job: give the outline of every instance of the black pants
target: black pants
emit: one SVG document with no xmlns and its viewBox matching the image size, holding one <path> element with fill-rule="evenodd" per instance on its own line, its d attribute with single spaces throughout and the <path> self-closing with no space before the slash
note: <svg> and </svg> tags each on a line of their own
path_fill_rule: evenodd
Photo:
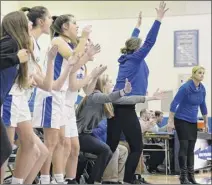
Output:
<svg viewBox="0 0 212 185">
<path fill-rule="evenodd" d="M 1 139 L 0 154 L 1 155 L 0 160 L 0 167 L 1 167 L 3 163 L 7 160 L 12 152 L 12 147 L 8 137 L 6 129 L 2 121 L 2 119 L 0 119 L 1 120 L 0 123 L 0 133 Z"/>
<path fill-rule="evenodd" d="M 107 144 L 103 142 L 89 134 L 81 134 L 80 136 L 79 134 L 80 150 L 80 151 L 93 154 L 98 156 L 98 157 L 95 164 L 93 168 L 90 176 L 87 183 L 92 184 L 95 182 L 101 182 L 102 177 L 106 167 L 112 157 L 112 152 Z"/>
<path fill-rule="evenodd" d="M 192 123 L 179 119 L 175 118 L 174 121 L 175 127 L 178 137 L 180 145 L 179 153 L 179 157 L 181 156 L 185 156 L 189 157 L 194 155 L 194 149 L 197 138 L 197 125 L 196 123 Z"/>
<path fill-rule="evenodd" d="M 83 175 L 84 170 L 86 167 L 87 160 L 85 156 L 81 153 L 80 153 L 78 157 L 78 158 L 77 170 L 76 179 L 79 184 L 80 182 L 81 175 Z"/>
<path fill-rule="evenodd" d="M 180 146 L 179 151 L 178 157 L 179 161 L 180 171 L 181 169 L 181 174 L 185 175 L 188 171 L 188 173 L 193 174 L 194 172 L 194 151 L 195 145 L 197 138 L 197 125 L 196 123 L 192 123 L 179 119 L 175 118 L 174 121 L 175 127 L 178 137 Z"/>
<path fill-rule="evenodd" d="M 112 119 L 108 119 L 107 136 L 107 143 L 110 147 L 113 153 L 114 152 L 118 146 L 120 139 L 121 133 L 123 132 L 130 147 L 130 154 L 129 154 L 126 162 L 125 169 L 124 182 L 131 183 L 132 183 L 135 171 L 138 164 L 143 147 L 142 137 L 141 132 L 142 134 L 141 129 L 139 121 L 135 111 L 135 105 L 114 105 L 114 111 L 115 115 Z"/>
<path fill-rule="evenodd" d="M 149 167 L 150 171 L 152 170 L 156 170 L 158 166 L 158 165 L 162 164 L 165 158 L 165 152 L 163 151 L 149 151 L 147 152 L 150 156 L 151 157 L 147 160 L 147 164 Z M 146 145 L 145 144 L 144 149 L 162 149 L 162 146 L 158 145 Z"/>
</svg>

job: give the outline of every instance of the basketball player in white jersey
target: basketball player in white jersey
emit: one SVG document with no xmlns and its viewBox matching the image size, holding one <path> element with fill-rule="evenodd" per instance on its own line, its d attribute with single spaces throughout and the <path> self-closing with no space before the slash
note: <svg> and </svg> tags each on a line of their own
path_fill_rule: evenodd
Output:
<svg viewBox="0 0 212 185">
<path fill-rule="evenodd" d="M 32 177 L 32 182 L 39 171 L 39 168 L 35 166 L 41 166 L 43 162 L 40 158 L 47 158 L 48 151 L 46 147 L 34 133 L 31 122 L 31 117 L 28 105 L 27 93 L 33 85 L 32 81 L 29 77 L 34 73 L 35 79 L 35 83 L 38 87 L 42 88 L 45 81 L 50 91 L 52 87 L 53 68 L 54 64 L 53 64 L 55 56 L 57 51 L 57 47 L 52 47 L 48 54 L 48 75 L 52 78 L 49 81 L 48 78 L 42 78 L 42 80 L 36 80 L 36 73 L 37 77 L 41 73 L 40 68 L 37 64 L 34 59 L 35 59 L 31 46 L 31 39 L 29 33 L 33 24 L 29 21 L 27 19 L 23 12 L 17 11 L 9 14 L 4 17 L 2 25 L 2 30 L 3 36 L 7 36 L 12 38 L 17 43 L 17 47 L 15 44 L 9 47 L 18 48 L 27 48 L 29 52 L 30 57 L 30 61 L 27 63 L 18 65 L 19 69 L 17 74 L 17 78 L 12 88 L 7 96 L 5 101 L 2 107 L 2 118 L 5 124 L 8 128 L 8 135 L 12 144 L 14 140 L 15 130 L 16 129 L 20 143 L 20 146 L 16 160 L 16 165 L 12 180 L 12 184 L 22 184 L 31 172 L 34 172 L 34 177 Z M 41 77 L 37 78 L 41 79 Z"/>
<path fill-rule="evenodd" d="M 65 142 L 64 161 L 64 165 L 66 177 L 66 182 L 69 184 L 75 184 L 76 182 L 76 178 L 75 180 L 76 175 L 78 160 L 79 151 L 80 149 L 78 137 L 78 132 L 76 123 L 75 108 L 75 104 L 77 100 L 79 90 L 80 90 L 82 87 L 86 95 L 88 95 L 93 92 L 93 91 L 95 87 L 96 81 L 101 74 L 105 71 L 107 67 L 101 65 L 93 69 L 93 70 L 88 76 L 86 67 L 85 65 L 73 74 L 72 72 L 69 76 L 69 88 L 66 95 L 66 103 L 64 111 L 65 115 L 63 120 L 65 124 L 66 128 L 65 129 Z M 89 50 L 90 49 L 88 48 L 92 46 L 92 42 L 88 43 L 85 48 Z M 92 54 L 89 55 L 89 60 L 93 60 Z"/>
<path fill-rule="evenodd" d="M 32 80 L 40 84 L 39 88 L 34 88 L 34 93 L 33 90 L 29 91 L 29 98 L 31 94 L 31 97 L 29 103 L 31 113 L 33 112 L 34 108 L 34 100 L 36 96 L 36 91 L 40 92 L 41 91 L 47 94 L 49 94 L 44 91 L 51 91 L 51 89 L 58 90 L 62 87 L 72 67 L 72 64 L 77 60 L 76 56 L 75 59 L 69 61 L 66 65 L 67 66 L 65 70 L 61 74 L 59 78 L 53 81 L 53 75 L 49 75 L 50 71 L 48 70 L 51 70 L 51 74 L 54 74 L 54 68 L 48 66 L 50 65 L 47 61 L 46 66 L 42 66 L 42 63 L 40 57 L 41 55 L 40 48 L 37 41 L 42 34 L 46 34 L 49 35 L 50 33 L 50 27 L 52 23 L 52 18 L 47 8 L 46 8 L 42 6 L 35 6 L 37 7 L 27 8 L 25 7 L 21 9 L 21 10 L 25 12 L 28 11 L 27 15 L 28 19 L 32 22 L 32 28 L 30 32 L 32 43 L 33 51 L 35 59 L 35 62 L 39 64 L 44 74 L 42 74 L 38 75 L 34 73 L 30 76 Z M 41 150 L 41 156 L 38 163 L 35 164 L 34 168 L 29 175 L 25 181 L 26 185 L 27 184 L 32 182 L 33 178 L 36 174 L 38 169 L 40 170 L 43 164 L 46 160 L 46 156 L 48 156 L 49 155 L 44 152 L 47 150 Z M 50 80 L 52 83 L 52 87 L 48 86 Z M 38 96 L 37 101 L 42 101 L 42 99 L 40 100 L 39 96 Z M 42 79 L 43 79 L 45 75 L 45 79 L 42 84 Z M 29 71 L 32 71 L 32 68 L 29 68 Z"/>
<path fill-rule="evenodd" d="M 63 116 L 63 110 L 65 103 L 65 98 L 66 92 L 68 88 L 68 83 L 69 79 L 66 80 L 60 91 L 53 91 L 47 95 L 41 92 L 36 95 L 34 111 L 33 117 L 33 121 L 34 127 L 44 127 L 44 142 L 49 150 L 49 154 L 48 158 L 41 169 L 41 184 L 50 184 L 50 166 L 52 161 L 54 168 L 54 177 L 57 183 L 64 183 L 63 168 L 63 161 L 64 135 L 65 135 L 63 122 L 61 121 Z M 77 34 L 78 27 L 70 21 L 70 17 L 68 15 L 66 16 L 53 17 L 54 23 L 53 21 L 52 28 L 53 31 L 52 36 L 53 36 L 52 45 L 57 45 L 58 51 L 55 61 L 54 72 L 54 80 L 57 80 L 66 69 L 66 64 L 69 58 L 73 56 L 73 53 L 78 54 L 80 50 L 80 47 L 84 49 L 85 48 L 85 44 L 84 40 L 87 40 L 87 36 L 90 31 L 90 27 L 83 30 L 84 36 L 80 41 L 78 46 L 73 52 L 73 47 L 70 41 L 71 35 L 73 34 Z M 74 72 L 77 70 L 87 62 L 87 55 L 85 52 L 80 59 L 73 67 L 72 71 Z M 90 50 L 93 51 L 98 50 L 98 46 L 92 46 Z M 71 42 L 73 43 L 77 43 L 77 40 Z M 96 53 L 92 51 L 93 55 Z"/>
<path fill-rule="evenodd" d="M 50 15 L 51 14 L 47 14 L 47 8 L 41 6 L 37 6 L 35 7 L 30 8 L 24 7 L 20 9 L 22 10 L 20 11 L 27 12 L 27 16 L 28 18 L 32 23 L 31 37 L 33 42 L 33 52 L 35 57 L 35 61 L 41 66 L 41 50 L 39 45 L 38 44 L 38 40 L 42 34 L 49 34 L 50 30 L 50 27 L 52 23 L 52 19 Z M 29 105 L 31 113 L 33 113 L 34 105 L 34 101 L 36 94 L 36 88 L 34 88 L 34 92 L 29 94 L 30 99 L 29 100 Z M 45 17 L 46 13 L 47 15 L 46 20 Z"/>
</svg>

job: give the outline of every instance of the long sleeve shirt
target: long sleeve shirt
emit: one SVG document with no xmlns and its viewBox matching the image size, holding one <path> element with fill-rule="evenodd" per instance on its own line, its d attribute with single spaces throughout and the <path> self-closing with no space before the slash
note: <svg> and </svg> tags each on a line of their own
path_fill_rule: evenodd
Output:
<svg viewBox="0 0 212 185">
<path fill-rule="evenodd" d="M 198 88 L 196 88 L 196 87 L 193 80 L 189 80 L 189 81 L 182 85 L 174 98 L 171 104 L 170 109 L 171 112 L 175 113 L 175 117 L 192 123 L 197 123 L 198 115 L 198 110 L 199 106 L 202 114 L 203 115 L 207 115 L 207 108 L 205 99 L 206 95 L 206 91 L 205 88 L 201 82 Z"/>
<path fill-rule="evenodd" d="M 8 93 L 12 87 L 16 78 L 18 74 L 18 70 L 20 62 L 17 55 L 18 50 L 18 46 L 16 41 L 10 37 L 6 37 L 0 40 L 0 48 L 1 46 L 0 55 L 0 91 L 1 95 L 0 104 L 2 105 L 5 98 Z"/>
<path fill-rule="evenodd" d="M 118 75 L 116 81 L 115 88 L 114 86 L 114 91 L 120 90 L 124 88 L 125 81 L 126 77 L 131 82 L 132 88 L 132 92 L 128 94 L 128 96 L 135 95 L 146 95 L 148 83 L 149 70 L 147 65 L 144 59 L 148 54 L 154 45 L 156 41 L 159 30 L 161 24 L 160 22 L 156 20 L 153 25 L 149 32 L 145 41 L 141 48 L 134 52 L 134 53 L 122 55 L 118 60 L 119 64 L 119 68 Z M 134 37 L 138 37 L 140 30 L 136 28 L 135 28 L 133 33 L 132 36 Z"/>
<path fill-rule="evenodd" d="M 100 121 L 106 117 L 106 115 L 104 111 L 104 104 L 106 103 L 125 104 L 133 104 L 145 102 L 145 97 L 141 96 L 133 96 L 129 97 L 127 96 L 121 97 L 120 95 L 120 91 L 116 91 L 111 93 L 112 94 L 106 94 L 102 93 L 99 91 L 95 91 L 95 92 L 88 96 L 85 102 L 81 107 L 82 108 L 77 109 L 76 114 L 78 130 L 79 133 L 92 133 L 92 130 L 97 127 Z"/>
</svg>

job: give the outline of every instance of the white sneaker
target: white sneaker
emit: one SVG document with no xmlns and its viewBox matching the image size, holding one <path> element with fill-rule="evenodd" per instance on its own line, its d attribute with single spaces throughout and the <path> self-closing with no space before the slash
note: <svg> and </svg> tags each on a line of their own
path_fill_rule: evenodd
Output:
<svg viewBox="0 0 212 185">
<path fill-rule="evenodd" d="M 59 183 L 57 183 L 55 179 L 53 179 L 50 183 L 50 184 L 67 184 L 67 182 L 66 181 Z"/>
<path fill-rule="evenodd" d="M 58 184 L 54 178 L 50 183 L 51 184 Z"/>
<path fill-rule="evenodd" d="M 41 180 L 40 178 L 38 184 L 42 184 L 41 181 Z M 51 185 L 51 182 L 50 183 Z"/>
</svg>

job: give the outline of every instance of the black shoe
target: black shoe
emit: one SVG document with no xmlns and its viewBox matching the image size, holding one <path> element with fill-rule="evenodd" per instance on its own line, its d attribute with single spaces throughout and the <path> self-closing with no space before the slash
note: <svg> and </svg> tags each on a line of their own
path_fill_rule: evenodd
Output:
<svg viewBox="0 0 212 185">
<path fill-rule="evenodd" d="M 147 171 L 152 174 L 155 174 L 157 172 L 156 169 L 151 168 L 150 166 L 147 166 Z"/>
<path fill-rule="evenodd" d="M 67 179 L 64 181 L 68 183 L 66 184 L 77 184 L 79 183 L 75 180 L 77 179 L 71 179 L 73 180 Z"/>
<path fill-rule="evenodd" d="M 137 179 L 139 180 L 135 180 L 131 183 L 134 184 L 145 184 L 141 181 L 143 180 L 141 180 Z"/>
<path fill-rule="evenodd" d="M 187 177 L 189 181 L 193 184 L 200 184 L 196 182 L 194 175 L 195 171 L 194 173 L 194 156 L 189 156 L 187 160 L 188 175 Z"/>
<path fill-rule="evenodd" d="M 179 181 L 180 179 L 180 184 L 191 184 L 187 177 L 187 157 L 185 156 L 179 156 L 178 160 L 179 159 L 180 172 L 180 176 Z"/>
<path fill-rule="evenodd" d="M 134 175 L 134 179 L 132 183 L 133 184 L 150 184 L 146 182 L 144 178 L 142 178 L 140 174 L 136 174 Z"/>
<path fill-rule="evenodd" d="M 194 177 L 194 174 L 188 174 L 188 179 L 190 183 L 191 181 L 191 184 L 200 184 L 198 183 L 197 183 Z"/>
<path fill-rule="evenodd" d="M 116 182 L 108 181 L 103 181 L 102 184 L 120 184 L 120 182 Z"/>
<path fill-rule="evenodd" d="M 148 182 L 144 179 L 144 178 L 141 178 L 142 182 L 145 184 L 152 184 Z"/>
</svg>

